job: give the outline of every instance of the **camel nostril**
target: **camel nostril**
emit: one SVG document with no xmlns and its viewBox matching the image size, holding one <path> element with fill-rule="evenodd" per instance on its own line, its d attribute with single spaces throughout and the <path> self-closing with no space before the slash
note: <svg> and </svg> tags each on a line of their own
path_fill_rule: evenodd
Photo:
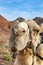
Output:
<svg viewBox="0 0 43 65">
<path fill-rule="evenodd" d="M 16 37 L 20 35 L 18 34 L 16 34 Z"/>
<path fill-rule="evenodd" d="M 43 36 L 43 32 L 42 33 L 41 31 L 40 36 Z"/>
<path fill-rule="evenodd" d="M 43 43 L 43 37 L 42 36 L 41 40 L 42 38 L 41 43 Z"/>
<path fill-rule="evenodd" d="M 41 39 L 41 43 L 43 43 L 43 32 L 40 33 Z"/>
</svg>

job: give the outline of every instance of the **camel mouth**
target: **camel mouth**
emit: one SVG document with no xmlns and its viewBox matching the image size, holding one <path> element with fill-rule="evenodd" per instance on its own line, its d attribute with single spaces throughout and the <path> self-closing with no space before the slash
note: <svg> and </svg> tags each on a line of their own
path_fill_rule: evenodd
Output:
<svg viewBox="0 0 43 65">
<path fill-rule="evenodd" d="M 40 36 L 43 36 L 43 32 L 42 33 L 41 31 Z"/>
<path fill-rule="evenodd" d="M 42 32 L 39 34 L 41 38 L 41 43 L 43 43 L 43 32 Z"/>
<path fill-rule="evenodd" d="M 43 35 L 41 38 L 41 43 L 43 43 Z"/>
</svg>

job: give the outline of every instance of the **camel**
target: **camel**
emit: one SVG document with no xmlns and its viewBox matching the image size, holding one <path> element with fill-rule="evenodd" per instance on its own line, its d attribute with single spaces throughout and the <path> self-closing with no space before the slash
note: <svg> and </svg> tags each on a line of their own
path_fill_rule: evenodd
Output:
<svg viewBox="0 0 43 65">
<path fill-rule="evenodd" d="M 43 34 L 43 25 L 42 23 L 40 27 L 35 21 L 31 20 L 26 20 L 28 21 L 24 21 L 30 26 L 31 31 L 32 41 L 33 46 L 34 46 L 33 50 L 34 56 L 34 64 L 32 65 L 43 65 L 43 60 L 40 59 L 39 56 L 41 57 L 43 57 L 43 45 L 42 43 L 41 45 L 41 40 L 43 44 L 43 40 L 42 41 L 43 38 L 40 36 L 43 36 L 39 34 Z M 39 53 L 39 51 L 40 51 L 40 52 Z M 42 56 L 40 56 L 40 55 L 41 55 Z"/>
<path fill-rule="evenodd" d="M 15 54 L 16 52 L 16 57 L 14 61 L 14 65 L 32 65 L 33 63 L 33 54 L 32 49 L 30 43 L 31 42 L 30 35 L 29 31 L 30 33 L 30 31 L 28 27 L 27 23 L 23 22 L 19 22 L 21 23 L 16 24 L 14 28 L 12 30 L 12 34 L 10 40 L 10 44 L 9 44 L 11 51 Z"/>
<path fill-rule="evenodd" d="M 43 65 L 43 22 L 40 27 L 41 27 L 41 30 L 39 31 L 40 39 L 41 37 L 40 44 L 38 46 L 36 51 L 37 55 L 38 64 L 41 65 Z"/>
</svg>

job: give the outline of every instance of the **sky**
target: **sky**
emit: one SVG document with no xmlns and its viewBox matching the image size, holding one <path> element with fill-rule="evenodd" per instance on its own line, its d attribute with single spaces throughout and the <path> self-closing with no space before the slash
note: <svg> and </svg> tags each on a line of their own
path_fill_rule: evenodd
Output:
<svg viewBox="0 0 43 65">
<path fill-rule="evenodd" d="M 22 17 L 26 19 L 32 19 L 36 17 L 43 17 L 43 0 L 0 0 L 0 15 L 4 16 L 6 18 L 11 21 L 19 17 Z"/>
</svg>

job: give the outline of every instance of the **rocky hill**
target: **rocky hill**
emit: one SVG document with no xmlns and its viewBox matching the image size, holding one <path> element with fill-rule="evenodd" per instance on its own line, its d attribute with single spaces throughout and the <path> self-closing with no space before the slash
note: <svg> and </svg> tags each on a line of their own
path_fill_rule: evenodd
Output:
<svg viewBox="0 0 43 65">
<path fill-rule="evenodd" d="M 20 17 L 19 16 L 16 20 L 9 22 L 11 23 L 11 27 L 13 27 L 17 22 L 21 22 L 25 20 L 24 18 Z"/>
<path fill-rule="evenodd" d="M 11 31 L 9 29 L 11 25 L 9 21 L 2 16 L 0 14 L 0 30 L 5 31 L 3 32 L 9 33 Z"/>
<path fill-rule="evenodd" d="M 5 45 L 8 44 L 11 33 L 10 27 L 11 25 L 9 21 L 2 16 L 0 14 L 0 43 L 2 41 Z"/>
<path fill-rule="evenodd" d="M 11 33 L 11 28 L 10 30 L 11 24 L 7 19 L 0 15 L 0 65 L 10 65 L 8 64 L 12 65 L 12 61 L 5 61 L 10 59 L 9 53 L 6 54 L 6 50 L 10 50 L 9 49 L 8 44 L 9 46 L 9 41 Z M 8 52 L 9 52 L 10 51 L 8 51 Z M 7 56 L 7 54 L 8 54 L 8 55 Z"/>
<path fill-rule="evenodd" d="M 43 18 L 40 17 L 36 17 L 32 20 L 36 21 L 39 25 L 42 23 L 43 23 Z"/>
</svg>

